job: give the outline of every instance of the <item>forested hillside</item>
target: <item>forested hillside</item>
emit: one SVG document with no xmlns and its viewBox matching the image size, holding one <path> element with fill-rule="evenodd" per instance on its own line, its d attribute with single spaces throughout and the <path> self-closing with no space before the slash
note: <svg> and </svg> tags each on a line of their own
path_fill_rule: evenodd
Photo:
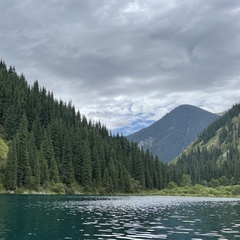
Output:
<svg viewBox="0 0 240 240">
<path fill-rule="evenodd" d="M 0 61 L 0 136 L 9 146 L 8 156 L 0 159 L 0 183 L 6 190 L 11 191 L 19 189 L 26 189 L 38 191 L 51 190 L 52 192 L 71 193 L 78 189 L 91 192 L 135 192 L 143 190 L 164 188 L 170 179 L 167 175 L 167 166 L 160 162 L 158 158 L 149 153 L 139 149 L 136 143 L 131 143 L 123 136 L 114 136 L 99 122 L 92 122 L 75 110 L 73 105 L 54 98 L 53 93 L 47 91 L 44 87 L 40 87 L 37 81 L 30 87 L 23 75 L 19 76 L 13 67 L 7 68 L 5 63 Z M 5 146 L 5 154 L 8 151 Z"/>
<path fill-rule="evenodd" d="M 215 187 L 219 185 L 233 185 L 240 184 L 240 104 L 236 104 L 221 117 L 214 122 L 202 132 L 196 141 L 190 146 L 187 149 L 184 153 L 171 164 L 172 170 L 172 176 L 176 176 L 173 179 L 175 183 L 180 184 L 180 180 L 183 174 L 190 176 L 192 184 L 198 183 Z"/>
</svg>

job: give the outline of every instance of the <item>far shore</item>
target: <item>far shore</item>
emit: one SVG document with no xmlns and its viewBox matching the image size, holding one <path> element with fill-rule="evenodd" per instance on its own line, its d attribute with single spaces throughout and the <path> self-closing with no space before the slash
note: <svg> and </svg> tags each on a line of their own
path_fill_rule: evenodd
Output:
<svg viewBox="0 0 240 240">
<path fill-rule="evenodd" d="M 66 192 L 55 192 L 47 190 L 35 191 L 33 190 L 19 189 L 15 191 L 7 191 L 1 188 L 0 194 L 13 194 L 11 195 L 17 194 L 40 195 L 94 195 L 99 196 L 103 195 L 108 196 L 178 196 L 201 197 L 213 197 L 236 198 L 240 198 L 240 185 L 230 186 L 219 186 L 215 188 L 203 186 L 198 184 L 193 186 L 179 187 L 174 187 L 170 189 L 156 190 L 147 191 L 143 190 L 136 192 L 127 193 L 115 192 L 110 193 L 108 192 L 95 192 L 73 191 L 68 193 Z"/>
</svg>

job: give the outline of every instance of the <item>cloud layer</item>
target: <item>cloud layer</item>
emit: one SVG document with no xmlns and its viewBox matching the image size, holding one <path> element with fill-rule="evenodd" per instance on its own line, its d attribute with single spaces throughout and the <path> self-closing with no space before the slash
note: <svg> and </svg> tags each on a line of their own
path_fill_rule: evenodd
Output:
<svg viewBox="0 0 240 240">
<path fill-rule="evenodd" d="M 99 120 L 115 132 L 120 131 L 124 134 L 128 134 L 157 120 L 178 105 L 185 103 L 192 104 L 213 112 L 222 112 L 240 99 L 240 91 L 239 87 L 240 79 L 240 2 L 236 0 L 229 1 L 221 0 L 204 1 L 176 0 L 129 0 L 89 1 L 79 0 L 51 0 L 42 2 L 30 0 L 22 1 L 10 0 L 1 3 L 0 28 L 0 57 L 8 64 L 14 65 L 19 73 L 23 72 L 30 83 L 38 78 L 40 84 L 53 91 L 55 96 L 66 101 L 72 100 L 73 104 L 86 116 L 95 120 Z"/>
</svg>

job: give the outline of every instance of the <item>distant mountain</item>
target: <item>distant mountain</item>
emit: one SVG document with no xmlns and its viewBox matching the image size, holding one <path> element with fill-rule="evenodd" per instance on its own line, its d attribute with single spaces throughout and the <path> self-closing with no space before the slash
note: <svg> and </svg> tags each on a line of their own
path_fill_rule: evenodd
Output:
<svg viewBox="0 0 240 240">
<path fill-rule="evenodd" d="M 137 142 L 139 146 L 144 148 L 157 155 L 161 161 L 165 162 L 169 162 L 180 154 L 188 145 L 192 143 L 203 130 L 210 124 L 220 116 L 209 112 L 200 108 L 190 105 L 180 105 L 162 118 L 148 127 L 128 136 L 128 140 L 132 141 Z"/>
</svg>

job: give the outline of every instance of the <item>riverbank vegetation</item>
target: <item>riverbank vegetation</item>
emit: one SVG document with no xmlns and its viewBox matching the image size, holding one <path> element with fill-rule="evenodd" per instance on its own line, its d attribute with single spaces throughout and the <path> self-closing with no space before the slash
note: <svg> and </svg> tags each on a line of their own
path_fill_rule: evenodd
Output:
<svg viewBox="0 0 240 240">
<path fill-rule="evenodd" d="M 66 192 L 64 185 L 60 186 L 52 186 L 47 189 L 43 189 L 38 191 L 32 190 L 28 190 L 24 188 L 21 188 L 14 191 L 7 191 L 0 185 L 0 193 L 17 194 L 46 194 L 50 195 L 63 194 L 86 195 L 126 195 L 133 196 L 131 195 L 146 196 L 183 196 L 206 197 L 229 197 L 240 198 L 240 185 L 228 186 L 208 187 L 198 184 L 194 186 L 177 187 L 174 183 L 170 183 L 168 187 L 164 189 L 160 190 L 154 189 L 156 190 L 145 190 L 129 193 L 118 192 L 112 193 L 101 192 L 97 191 L 93 192 L 85 192 L 84 189 L 79 186 L 76 187 L 74 192 L 70 193 L 71 192 Z"/>
<path fill-rule="evenodd" d="M 155 194 L 159 195 L 172 196 L 183 196 L 212 197 L 240 197 L 240 185 L 228 186 L 220 186 L 213 188 L 214 187 L 209 187 L 197 184 L 193 186 L 178 187 L 175 185 L 170 183 L 171 187 L 169 188 L 164 189 L 160 191 L 156 191 Z"/>
</svg>

